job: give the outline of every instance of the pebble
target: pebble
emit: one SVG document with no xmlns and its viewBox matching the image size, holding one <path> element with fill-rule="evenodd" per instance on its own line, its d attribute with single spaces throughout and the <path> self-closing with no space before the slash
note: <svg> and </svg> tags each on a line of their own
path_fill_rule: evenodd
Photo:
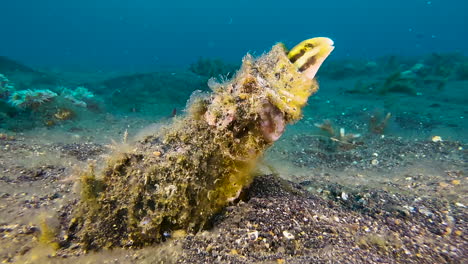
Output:
<svg viewBox="0 0 468 264">
<path fill-rule="evenodd" d="M 460 184 L 460 180 L 452 180 L 451 184 L 452 183 L 454 185 L 459 185 Z"/>
<path fill-rule="evenodd" d="M 284 230 L 286 231 L 283 231 L 283 235 L 286 239 L 291 240 L 295 238 L 293 234 L 292 234 L 288 231 Z"/>
<path fill-rule="evenodd" d="M 439 185 L 440 187 L 445 188 L 449 186 L 450 185 L 444 182 L 440 182 Z"/>
<path fill-rule="evenodd" d="M 341 193 L 341 198 L 346 201 L 348 199 L 348 195 L 344 192 Z"/>
<path fill-rule="evenodd" d="M 257 240 L 259 236 L 259 232 L 257 231 L 252 231 L 254 232 L 249 232 L 247 235 L 250 240 Z"/>
<path fill-rule="evenodd" d="M 446 227 L 444 231 L 442 233 L 443 236 L 447 236 L 451 234 L 452 232 L 452 228 L 450 227 Z"/>
</svg>

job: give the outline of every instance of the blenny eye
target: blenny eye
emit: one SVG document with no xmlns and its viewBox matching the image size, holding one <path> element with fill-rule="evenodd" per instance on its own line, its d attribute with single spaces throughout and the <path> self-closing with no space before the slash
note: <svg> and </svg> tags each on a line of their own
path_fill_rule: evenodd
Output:
<svg viewBox="0 0 468 264">
<path fill-rule="evenodd" d="M 319 38 L 314 38 L 303 41 L 290 50 L 288 54 L 288 57 L 293 64 L 297 67 L 299 71 L 304 73 L 308 78 L 313 79 L 321 65 L 328 56 L 334 49 L 334 43 L 331 39 L 323 37 L 317 37 Z"/>
</svg>

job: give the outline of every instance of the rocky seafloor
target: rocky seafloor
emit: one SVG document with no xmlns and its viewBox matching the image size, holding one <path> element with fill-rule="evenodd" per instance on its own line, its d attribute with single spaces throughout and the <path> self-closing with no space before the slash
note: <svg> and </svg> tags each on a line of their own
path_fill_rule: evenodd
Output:
<svg viewBox="0 0 468 264">
<path fill-rule="evenodd" d="M 248 190 L 215 217 L 207 228 L 195 234 L 168 233 L 165 242 L 144 248 L 117 248 L 85 253 L 78 244 L 50 243 L 54 236 L 63 237 L 59 232 L 60 221 L 79 197 L 78 174 L 92 164 L 99 168 L 110 153 L 129 146 L 120 141 L 132 141 L 156 130 L 173 116 L 183 114 L 182 109 L 193 90 L 206 90 L 207 77 L 227 72 L 225 67 L 205 75 L 199 70 L 108 76 L 100 74 L 55 72 L 44 74 L 0 57 L 0 73 L 7 75 L 18 90 L 44 88 L 60 93 L 60 86 L 76 87 L 83 84 L 96 94 L 85 108 L 74 108 L 70 119 L 56 118 L 56 101 L 37 109 L 17 109 L 9 105 L 5 93 L 0 98 L 0 258 L 3 263 L 468 263 L 467 221 L 468 217 L 467 150 L 467 58 L 453 55 L 440 56 L 436 54 L 423 59 L 422 71 L 419 60 L 391 57 L 374 62 L 338 62 L 326 64 L 319 79 L 322 89 L 309 100 L 302 122 L 288 128 L 285 135 L 269 150 L 258 167 L 256 179 Z M 203 69 L 202 64 L 191 68 Z"/>
<path fill-rule="evenodd" d="M 468 255 L 467 225 L 466 146 L 458 142 L 441 142 L 410 140 L 389 137 L 368 139 L 373 149 L 361 146 L 333 155 L 278 148 L 274 148 L 260 167 L 255 181 L 242 197 L 214 218 L 209 228 L 198 233 L 184 236 L 168 234 L 167 241 L 159 245 L 141 249 L 118 249 L 84 253 L 77 244 L 56 250 L 40 242 L 41 219 L 47 218 L 50 226 L 76 197 L 74 173 L 93 159 L 100 162 L 102 154 L 110 152 L 109 146 L 96 143 L 42 143 L 25 136 L 5 137 L 0 141 L 1 188 L 0 193 L 0 244 L 0 256 L 3 262 L 34 263 L 287 263 L 464 263 Z M 305 146 L 315 146 L 318 138 L 293 136 L 290 143 Z M 389 154 L 375 157 L 376 152 Z M 282 157 L 282 166 L 275 161 Z M 378 165 L 372 159 L 379 159 Z"/>
</svg>

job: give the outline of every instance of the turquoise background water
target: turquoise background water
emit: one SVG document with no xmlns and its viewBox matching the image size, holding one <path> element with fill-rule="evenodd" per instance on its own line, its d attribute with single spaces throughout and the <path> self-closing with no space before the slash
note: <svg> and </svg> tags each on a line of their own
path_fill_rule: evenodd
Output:
<svg viewBox="0 0 468 264">
<path fill-rule="evenodd" d="M 432 52 L 460 51 L 466 54 L 468 50 L 468 26 L 466 20 L 468 2 L 461 0 L 403 0 L 385 1 L 363 0 L 297 1 L 237 0 L 225 1 L 212 1 L 88 0 L 74 1 L 52 0 L 20 0 L 14 1 L 2 1 L 0 20 L 0 54 L 23 62 L 30 65 L 51 66 L 64 66 L 118 70 L 151 69 L 168 65 L 185 65 L 194 61 L 200 56 L 217 57 L 237 63 L 246 52 L 261 53 L 279 40 L 291 46 L 305 38 L 327 35 L 335 40 L 337 48 L 333 55 L 334 59 L 347 56 L 370 58 L 387 54 L 410 55 L 426 54 Z"/>
</svg>

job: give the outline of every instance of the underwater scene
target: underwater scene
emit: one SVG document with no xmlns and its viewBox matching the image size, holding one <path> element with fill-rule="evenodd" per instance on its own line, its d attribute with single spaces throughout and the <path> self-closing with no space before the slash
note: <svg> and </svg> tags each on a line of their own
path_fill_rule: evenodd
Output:
<svg viewBox="0 0 468 264">
<path fill-rule="evenodd" d="M 358 0 L 302 1 L 210 1 L 89 0 L 73 1 L 44 0 L 40 1 L 4 1 L 0 18 L 0 258 L 2 263 L 195 263 L 468 263 L 468 144 L 468 25 L 466 21 L 467 2 L 459 0 L 405 0 L 383 1 Z"/>
</svg>

